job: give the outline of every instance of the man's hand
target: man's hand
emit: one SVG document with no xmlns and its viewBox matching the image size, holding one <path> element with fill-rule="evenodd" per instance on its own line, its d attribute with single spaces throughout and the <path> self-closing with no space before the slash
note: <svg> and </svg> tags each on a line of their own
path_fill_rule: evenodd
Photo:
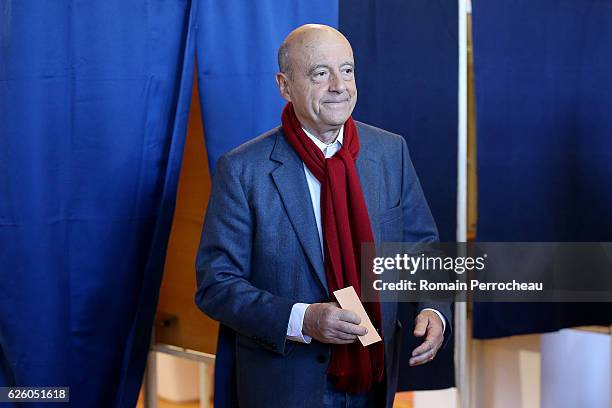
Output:
<svg viewBox="0 0 612 408">
<path fill-rule="evenodd" d="M 417 337 L 422 337 L 426 335 L 424 342 L 419 346 L 413 350 L 409 363 L 412 366 L 414 366 L 426 363 L 432 361 L 443 342 L 443 323 L 438 315 L 434 312 L 430 310 L 423 310 L 418 314 L 413 334 Z"/>
<path fill-rule="evenodd" d="M 357 341 L 357 336 L 361 336 L 367 334 L 367 328 L 358 325 L 361 323 L 360 317 L 353 312 L 341 309 L 337 303 L 333 302 L 331 303 L 315 303 L 308 306 L 305 312 L 302 329 L 303 334 L 309 336 L 322 343 L 343 344 L 349 344 Z"/>
</svg>

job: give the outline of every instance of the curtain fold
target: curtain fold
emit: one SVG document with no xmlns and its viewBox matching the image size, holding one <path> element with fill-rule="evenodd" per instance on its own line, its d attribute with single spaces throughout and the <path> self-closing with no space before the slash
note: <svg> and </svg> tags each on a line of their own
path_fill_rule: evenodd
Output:
<svg viewBox="0 0 612 408">
<path fill-rule="evenodd" d="M 193 74 L 194 53 L 190 1 L 162 2 L 136 1 L 128 3 L 114 0 L 103 2 L 1 2 L 0 47 L 0 327 L 0 385 L 69 386 L 71 405 L 92 407 L 135 406 L 146 357 L 172 213 L 181 157 Z"/>
</svg>

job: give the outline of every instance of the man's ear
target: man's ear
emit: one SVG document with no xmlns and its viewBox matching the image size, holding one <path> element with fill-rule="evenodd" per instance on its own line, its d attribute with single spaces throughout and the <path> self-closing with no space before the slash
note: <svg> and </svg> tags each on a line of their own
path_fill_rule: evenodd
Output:
<svg viewBox="0 0 612 408">
<path fill-rule="evenodd" d="M 291 102 L 291 98 L 289 90 L 289 80 L 286 74 L 280 72 L 276 74 L 276 81 L 281 95 L 286 101 Z"/>
</svg>

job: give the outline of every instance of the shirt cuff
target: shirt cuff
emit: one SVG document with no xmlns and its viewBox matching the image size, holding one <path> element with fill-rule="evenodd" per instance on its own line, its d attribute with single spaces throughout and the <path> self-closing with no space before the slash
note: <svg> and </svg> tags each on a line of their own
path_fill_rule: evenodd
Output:
<svg viewBox="0 0 612 408">
<path fill-rule="evenodd" d="M 425 308 L 421 310 L 423 311 L 425 310 L 429 310 L 437 314 L 440 318 L 442 322 L 443 326 L 443 334 L 444 334 L 446 326 L 446 322 L 445 318 L 438 310 L 431 308 Z"/>
<path fill-rule="evenodd" d="M 311 342 L 312 338 L 309 336 L 303 334 L 302 331 L 303 323 L 305 312 L 309 304 L 303 303 L 297 303 L 293 305 L 290 316 L 286 335 L 289 340 L 308 344 Z"/>
</svg>

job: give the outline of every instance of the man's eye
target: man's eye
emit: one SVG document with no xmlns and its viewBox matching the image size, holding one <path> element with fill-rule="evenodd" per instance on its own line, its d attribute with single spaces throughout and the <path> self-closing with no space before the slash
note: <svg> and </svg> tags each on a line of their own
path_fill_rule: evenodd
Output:
<svg viewBox="0 0 612 408">
<path fill-rule="evenodd" d="M 344 73 L 347 74 L 351 74 L 353 73 L 353 69 L 351 68 L 346 68 L 345 70 L 344 68 Z"/>
</svg>

